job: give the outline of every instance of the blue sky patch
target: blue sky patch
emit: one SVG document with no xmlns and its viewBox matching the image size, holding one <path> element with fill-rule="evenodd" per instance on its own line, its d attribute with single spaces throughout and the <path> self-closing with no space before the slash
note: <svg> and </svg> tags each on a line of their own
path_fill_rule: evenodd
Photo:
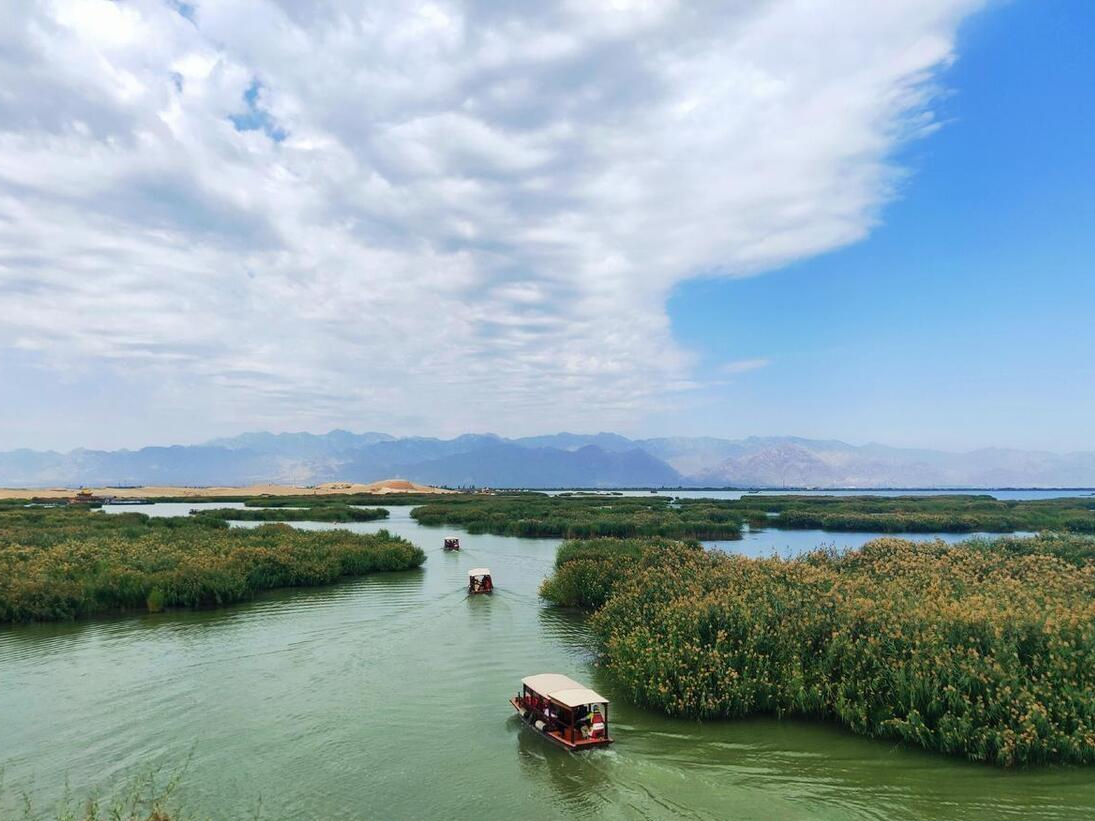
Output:
<svg viewBox="0 0 1095 821">
<path fill-rule="evenodd" d="M 246 105 L 246 112 L 230 115 L 229 119 L 238 131 L 252 131 L 261 130 L 274 141 L 279 143 L 285 140 L 288 135 L 286 131 L 278 126 L 269 112 L 260 107 L 260 96 L 262 89 L 262 85 L 258 80 L 254 80 L 243 95 L 243 100 Z"/>
</svg>

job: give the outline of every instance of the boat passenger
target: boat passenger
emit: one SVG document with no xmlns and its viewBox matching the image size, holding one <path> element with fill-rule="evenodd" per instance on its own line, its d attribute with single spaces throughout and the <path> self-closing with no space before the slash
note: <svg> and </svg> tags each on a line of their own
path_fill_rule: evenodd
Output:
<svg viewBox="0 0 1095 821">
<path fill-rule="evenodd" d="M 591 737 L 595 739 L 604 737 L 605 733 L 605 724 L 603 716 L 600 712 L 598 706 L 594 705 L 593 710 L 591 726 Z"/>
</svg>

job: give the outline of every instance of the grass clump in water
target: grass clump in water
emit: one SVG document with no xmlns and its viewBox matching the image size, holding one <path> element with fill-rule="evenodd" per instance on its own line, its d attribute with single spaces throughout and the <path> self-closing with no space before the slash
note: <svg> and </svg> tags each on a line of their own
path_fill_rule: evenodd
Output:
<svg viewBox="0 0 1095 821">
<path fill-rule="evenodd" d="M 244 509 L 222 508 L 192 511 L 191 515 L 199 518 L 220 519 L 226 521 L 265 521 L 269 522 L 288 521 L 304 521 L 336 523 L 373 521 L 388 518 L 389 512 L 383 508 L 360 508 L 343 505 L 323 505 L 303 509 L 285 508 L 254 508 Z"/>
<path fill-rule="evenodd" d="M 632 700 L 680 717 L 733 718 L 761 712 L 836 720 L 860 734 L 901 740 L 933 750 L 1005 766 L 1050 762 L 1095 763 L 1095 564 L 1089 559 L 1095 540 L 1083 537 L 1048 536 L 1029 540 L 982 540 L 955 546 L 883 538 L 845 554 L 820 550 L 793 560 L 746 558 L 668 543 L 653 548 L 620 545 L 620 563 L 604 562 L 601 576 L 581 581 L 595 607 L 599 580 L 610 587 L 592 621 L 603 643 L 606 665 Z M 552 595 L 565 584 L 567 561 L 544 587 Z"/>
<path fill-rule="evenodd" d="M 461 525 L 470 532 L 529 537 L 557 536 L 566 538 L 629 537 L 646 536 L 705 539 L 733 539 L 741 537 L 741 516 L 724 502 L 709 500 L 684 500 L 677 502 L 667 497 L 594 497 L 576 496 L 564 497 L 532 494 L 451 497 L 415 508 L 410 514 L 422 525 Z"/>
<path fill-rule="evenodd" d="M 31 510 L 0 510 L 0 622 L 64 620 L 103 612 L 221 605 L 250 598 L 257 592 L 273 588 L 324 585 L 351 576 L 419 567 L 426 555 L 408 541 L 383 530 L 371 535 L 342 531 L 304 531 L 277 524 L 229 529 L 225 521 L 200 517 L 150 518 L 140 514 L 109 515 L 85 510 L 59 509 Z"/>
<path fill-rule="evenodd" d="M 746 495 L 736 500 L 649 497 L 555 496 L 530 494 L 454 495 L 416 507 L 411 515 L 424 525 L 464 525 L 470 532 L 520 536 L 556 536 L 574 538 L 655 536 L 692 539 L 736 539 L 746 521 L 753 528 L 804 529 L 893 533 L 908 532 L 947 532 L 951 533 L 1037 531 L 1095 533 L 1095 499 L 998 500 L 990 496 L 966 494 L 892 497 L 866 496 L 770 496 Z"/>
<path fill-rule="evenodd" d="M 948 533 L 1036 531 L 1095 533 L 1095 499 L 1070 497 L 1038 500 L 1000 500 L 988 495 L 964 494 L 945 494 L 930 496 L 745 496 L 732 504 L 751 525 L 784 529 L 821 529 L 839 531 Z"/>
<path fill-rule="evenodd" d="M 613 539 L 612 538 L 566 541 L 557 552 L 554 574 L 544 581 L 540 589 L 540 596 L 556 605 L 589 609 L 596 609 L 604 605 L 611 593 L 647 554 L 653 551 L 703 551 L 697 542 L 685 543 L 659 538 Z"/>
<path fill-rule="evenodd" d="M 401 492 L 399 493 L 307 494 L 287 496 L 242 497 L 232 501 L 242 501 L 245 506 L 269 508 L 278 507 L 317 507 L 332 506 L 339 507 L 348 505 L 363 506 L 371 505 L 402 506 L 416 505 L 449 498 L 452 494 L 438 493 L 425 493 Z M 203 501 L 217 501 L 216 497 Z"/>
</svg>

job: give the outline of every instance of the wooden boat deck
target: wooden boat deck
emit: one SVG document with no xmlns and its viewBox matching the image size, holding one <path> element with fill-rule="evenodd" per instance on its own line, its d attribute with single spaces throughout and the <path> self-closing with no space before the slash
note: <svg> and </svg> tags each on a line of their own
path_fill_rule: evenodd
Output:
<svg viewBox="0 0 1095 821">
<path fill-rule="evenodd" d="M 523 709 L 516 698 L 509 698 L 510 702 L 524 723 L 542 735 L 572 751 L 611 744 L 614 740 L 608 736 L 598 739 L 580 739 L 576 741 L 567 740 L 559 731 L 546 732 L 535 727 L 533 722 L 527 717 L 521 715 Z M 530 711 L 529 716 L 533 715 Z"/>
</svg>

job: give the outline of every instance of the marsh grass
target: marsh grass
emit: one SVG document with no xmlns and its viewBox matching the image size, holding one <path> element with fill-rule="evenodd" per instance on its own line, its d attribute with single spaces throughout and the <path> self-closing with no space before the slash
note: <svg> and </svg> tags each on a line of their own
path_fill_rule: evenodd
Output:
<svg viewBox="0 0 1095 821">
<path fill-rule="evenodd" d="M 564 497 L 533 494 L 454 496 L 414 508 L 410 515 L 423 525 L 461 525 L 470 532 L 512 536 L 582 538 L 607 537 L 627 538 L 641 536 L 706 539 L 738 539 L 741 533 L 740 516 L 722 503 L 709 500 L 690 500 L 677 502 L 667 497 L 594 497 L 576 496 Z"/>
<path fill-rule="evenodd" d="M 362 493 L 360 494 L 314 494 L 310 495 L 246 497 L 233 500 L 243 502 L 245 506 L 269 508 L 280 507 L 289 507 L 312 508 L 330 506 L 341 507 L 349 505 L 362 506 L 373 505 L 396 506 L 407 506 L 421 504 L 450 498 L 451 494 L 400 493 L 376 494 Z M 218 501 L 214 498 L 204 501 Z"/>
<path fill-rule="evenodd" d="M 415 508 L 411 515 L 424 525 L 462 525 L 473 533 L 522 536 L 556 536 L 571 538 L 662 536 L 671 538 L 738 539 L 744 522 L 754 528 L 807 529 L 846 531 L 949 533 L 1040 531 L 1095 533 L 1095 499 L 1000 500 L 984 495 L 954 495 L 893 497 L 866 496 L 744 496 L 739 500 L 673 499 L 665 496 L 623 497 L 572 495 L 451 495 Z"/>
<path fill-rule="evenodd" d="M 376 572 L 406 570 L 423 564 L 426 555 L 410 542 L 382 530 L 374 534 L 357 534 L 343 530 L 303 531 L 281 524 L 266 524 L 252 529 L 228 528 L 226 521 L 204 517 L 152 518 L 136 513 L 113 515 L 74 509 L 0 510 L 0 622 L 63 620 L 112 611 L 155 611 L 175 607 L 216 606 L 250 598 L 257 592 L 273 588 L 325 585 L 343 578 Z"/>
<path fill-rule="evenodd" d="M 942 494 L 934 496 L 745 496 L 731 503 L 750 525 L 786 529 L 818 529 L 842 531 L 967 533 L 976 531 L 998 533 L 1021 531 L 1043 531 L 1095 533 L 1095 498 L 1066 498 L 1034 500 L 1000 500 L 987 495 L 965 494 Z"/>
<path fill-rule="evenodd" d="M 661 538 L 609 539 L 568 540 L 558 550 L 553 575 L 544 581 L 540 588 L 540 596 L 556 605 L 593 610 L 603 606 L 612 592 L 637 565 L 644 556 L 653 551 L 702 551 L 699 542 L 683 543 Z"/>
<path fill-rule="evenodd" d="M 1047 535 L 1034 539 L 983 539 L 960 545 L 882 538 L 850 552 L 817 551 L 792 560 L 746 558 L 675 543 L 618 545 L 619 562 L 607 561 L 615 549 L 610 540 L 595 548 L 601 559 L 591 560 L 588 547 L 571 542 L 560 551 L 561 564 L 545 586 L 545 595 L 596 608 L 592 623 L 603 644 L 604 662 L 631 700 L 676 716 L 729 719 L 757 713 L 806 716 L 838 721 L 859 734 L 896 739 L 946 753 L 1005 766 L 1059 762 L 1082 764 L 1095 763 L 1095 565 L 1091 560 L 1095 538 Z"/>
<path fill-rule="evenodd" d="M 197 518 L 216 519 L 227 521 L 264 521 L 268 522 L 291 521 L 306 521 L 336 523 L 373 521 L 388 518 L 389 512 L 383 508 L 360 508 L 343 505 L 323 505 L 300 509 L 284 507 L 265 509 L 246 509 L 220 508 L 191 511 L 191 515 Z"/>
</svg>

